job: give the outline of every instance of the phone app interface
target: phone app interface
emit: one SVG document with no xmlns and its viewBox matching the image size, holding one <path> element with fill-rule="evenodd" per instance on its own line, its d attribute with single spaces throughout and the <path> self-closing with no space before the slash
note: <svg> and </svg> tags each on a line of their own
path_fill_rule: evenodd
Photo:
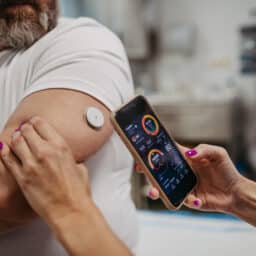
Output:
<svg viewBox="0 0 256 256">
<path fill-rule="evenodd" d="M 177 200 L 182 200 L 184 195 L 184 189 L 181 185 L 184 179 L 189 175 L 191 175 L 191 169 L 182 157 L 176 146 L 164 129 L 161 126 L 159 122 L 152 111 L 138 115 L 133 121 L 126 125 L 124 130 L 126 134 L 144 162 L 160 185 L 162 189 L 168 197 L 179 203 Z"/>
</svg>

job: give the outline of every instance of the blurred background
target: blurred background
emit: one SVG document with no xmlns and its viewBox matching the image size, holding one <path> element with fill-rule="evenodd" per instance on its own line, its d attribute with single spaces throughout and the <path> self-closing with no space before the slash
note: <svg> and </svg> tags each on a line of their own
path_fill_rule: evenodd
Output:
<svg viewBox="0 0 256 256">
<path fill-rule="evenodd" d="M 169 130 L 179 142 L 192 147 L 200 143 L 212 143 L 226 147 L 240 172 L 251 179 L 256 179 L 256 42 L 256 2 L 251 0 L 110 0 L 61 0 L 62 15 L 70 17 L 86 16 L 94 18 L 108 27 L 116 33 L 124 43 L 131 65 L 137 92 L 145 94 L 150 100 Z M 194 213 L 185 209 L 178 214 L 166 213 L 160 201 L 154 202 L 146 198 L 147 185 L 143 177 L 134 174 L 133 181 L 133 195 L 137 208 L 144 210 L 139 212 L 141 231 L 139 250 L 139 255 L 154 255 L 158 253 L 165 255 L 183 255 L 188 251 L 193 255 L 217 255 L 254 255 L 253 251 L 256 235 L 250 227 L 226 216 L 220 215 L 203 215 Z"/>
</svg>

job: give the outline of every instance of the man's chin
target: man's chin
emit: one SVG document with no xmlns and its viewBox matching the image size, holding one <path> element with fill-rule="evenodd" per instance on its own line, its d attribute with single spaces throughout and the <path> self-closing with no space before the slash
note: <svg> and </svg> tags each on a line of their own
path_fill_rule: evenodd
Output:
<svg viewBox="0 0 256 256">
<path fill-rule="evenodd" d="M 34 12 L 34 10 L 27 6 L 22 6 L 22 8 L 13 10 L 5 10 L 10 12 L 5 14 L 5 18 L 0 18 L 0 50 L 4 48 L 14 48 L 16 49 L 27 48 L 34 44 L 38 40 L 48 32 L 56 26 L 57 21 L 57 17 L 55 13 L 47 12 L 42 12 L 40 13 Z"/>
</svg>

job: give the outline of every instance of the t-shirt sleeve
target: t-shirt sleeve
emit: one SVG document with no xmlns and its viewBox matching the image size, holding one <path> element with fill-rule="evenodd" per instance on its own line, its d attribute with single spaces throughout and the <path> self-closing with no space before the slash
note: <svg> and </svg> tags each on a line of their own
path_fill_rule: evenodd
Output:
<svg viewBox="0 0 256 256">
<path fill-rule="evenodd" d="M 129 66 L 125 52 L 121 43 L 115 35 L 104 27 L 95 22 L 86 22 L 82 20 L 78 20 L 71 26 L 57 33 L 53 32 L 48 38 L 44 38 L 38 43 L 41 54 L 37 57 L 30 83 L 25 90 L 24 97 L 42 90 L 58 88 L 76 90 L 82 92 L 95 98 L 111 110 L 117 109 L 122 103 L 133 95 L 133 84 Z"/>
</svg>

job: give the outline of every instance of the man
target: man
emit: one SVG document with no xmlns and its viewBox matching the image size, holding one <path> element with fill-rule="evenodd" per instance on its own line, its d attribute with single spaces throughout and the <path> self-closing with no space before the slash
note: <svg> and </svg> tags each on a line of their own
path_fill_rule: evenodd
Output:
<svg viewBox="0 0 256 256">
<path fill-rule="evenodd" d="M 93 199 L 102 212 L 112 229 L 118 236 L 133 251 L 136 243 L 136 231 L 135 210 L 130 197 L 130 185 L 129 181 L 132 167 L 132 159 L 127 156 L 127 152 L 124 146 L 113 131 L 109 119 L 109 112 L 115 109 L 133 94 L 132 80 L 127 59 L 120 41 L 108 30 L 91 19 L 63 20 L 57 22 L 58 12 L 58 0 L 0 0 L 0 107 L 1 111 L 0 120 L 1 135 L 0 140 L 6 144 L 10 143 L 12 133 L 21 124 L 32 116 L 39 115 L 46 119 L 66 140 L 71 148 L 77 162 L 85 162 L 90 170 L 90 177 Z M 15 255 L 26 256 L 58 256 L 66 255 L 65 251 L 53 237 L 45 224 L 38 219 L 27 203 L 10 173 L 4 164 L 0 161 L 0 232 L 0 255 L 9 256 Z M 97 107 L 104 115 L 106 124 L 100 129 L 95 129 L 86 122 L 84 115 L 89 107 Z"/>
</svg>

